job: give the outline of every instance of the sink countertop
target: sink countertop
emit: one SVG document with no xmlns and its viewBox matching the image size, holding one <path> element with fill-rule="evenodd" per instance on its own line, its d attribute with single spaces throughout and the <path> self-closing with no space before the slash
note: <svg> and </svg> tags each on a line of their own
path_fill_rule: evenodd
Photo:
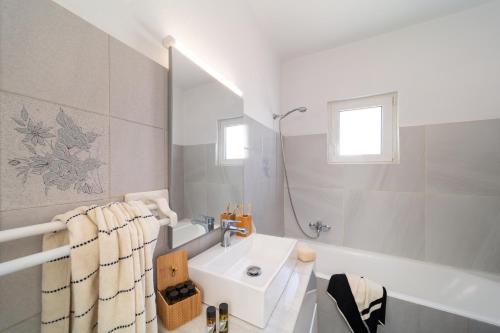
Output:
<svg viewBox="0 0 500 333">
<path fill-rule="evenodd" d="M 294 329 L 295 323 L 306 291 L 310 276 L 314 266 L 314 262 L 306 263 L 296 260 L 296 264 L 284 291 L 279 300 L 277 305 L 272 314 L 266 327 L 262 329 L 252 325 L 234 316 L 230 316 L 229 323 L 230 332 L 245 333 L 292 333 Z M 167 331 L 163 326 L 160 319 L 158 322 L 159 333 L 189 333 L 206 332 L 206 309 L 207 305 L 203 304 L 202 313 L 197 317 L 173 331 Z"/>
</svg>

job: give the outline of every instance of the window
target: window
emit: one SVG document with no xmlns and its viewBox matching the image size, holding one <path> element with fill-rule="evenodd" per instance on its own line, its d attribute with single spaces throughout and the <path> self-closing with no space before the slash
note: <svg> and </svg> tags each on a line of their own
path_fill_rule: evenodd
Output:
<svg viewBox="0 0 500 333">
<path fill-rule="evenodd" d="M 397 108 L 397 93 L 386 94 L 332 102 L 328 103 L 328 163 L 399 163 L 399 155 L 398 121 Z"/>
<path fill-rule="evenodd" d="M 240 165 L 247 156 L 247 128 L 243 121 L 243 117 L 235 117 L 237 118 L 222 119 L 218 120 L 218 132 L 217 153 L 217 157 L 219 165 Z"/>
</svg>

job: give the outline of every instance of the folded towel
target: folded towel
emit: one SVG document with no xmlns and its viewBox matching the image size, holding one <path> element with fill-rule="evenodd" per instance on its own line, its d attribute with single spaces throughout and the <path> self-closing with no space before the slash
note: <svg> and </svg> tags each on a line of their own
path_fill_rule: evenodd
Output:
<svg viewBox="0 0 500 333">
<path fill-rule="evenodd" d="M 116 332 L 138 332 L 157 333 L 155 294 L 153 279 L 153 252 L 160 226 L 158 221 L 141 201 L 128 203 L 114 203 L 104 206 L 81 207 L 67 213 L 56 216 L 54 220 L 66 223 L 67 230 L 44 235 L 43 248 L 47 250 L 68 244 L 71 248 L 69 256 L 53 260 L 43 265 L 42 280 L 42 300 L 41 329 L 42 333 L 64 332 Z"/>
<path fill-rule="evenodd" d="M 387 296 L 385 287 L 379 285 L 363 277 L 352 274 L 336 274 L 331 277 L 327 290 L 327 292 L 333 299 L 336 303 L 339 310 L 343 316 L 352 332 L 357 333 L 376 333 L 378 324 L 385 325 L 385 320 L 386 301 Z"/>
</svg>

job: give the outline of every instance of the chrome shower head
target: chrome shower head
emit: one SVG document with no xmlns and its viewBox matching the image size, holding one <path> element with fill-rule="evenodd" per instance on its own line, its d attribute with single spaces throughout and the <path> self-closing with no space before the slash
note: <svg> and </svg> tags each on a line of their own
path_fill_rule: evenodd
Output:
<svg viewBox="0 0 500 333">
<path fill-rule="evenodd" d="M 289 111 L 283 115 L 281 115 L 273 114 L 273 119 L 275 119 L 279 118 L 280 120 L 283 119 L 292 113 L 296 112 L 297 111 L 302 113 L 307 111 L 307 108 L 305 107 L 299 107 L 294 109 L 293 109 L 290 111 Z"/>
</svg>

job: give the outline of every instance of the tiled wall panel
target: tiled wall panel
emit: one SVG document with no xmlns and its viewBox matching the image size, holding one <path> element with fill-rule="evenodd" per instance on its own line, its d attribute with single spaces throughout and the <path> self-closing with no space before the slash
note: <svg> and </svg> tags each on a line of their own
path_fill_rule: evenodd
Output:
<svg viewBox="0 0 500 333">
<path fill-rule="evenodd" d="M 400 128 L 400 144 L 401 162 L 394 165 L 334 165 L 326 163 L 326 134 L 286 137 L 285 148 L 290 184 L 302 225 L 306 228 L 308 223 L 316 219 L 321 212 L 330 210 L 335 206 L 325 199 L 342 191 L 342 205 L 340 214 L 327 216 L 323 222 L 333 226 L 332 232 L 322 234 L 319 240 L 367 250 L 455 266 L 462 268 L 500 274 L 500 210 L 500 119 Z M 301 236 L 291 215 L 288 197 L 285 192 L 285 234 L 292 236 Z M 304 196 L 302 188 L 307 188 L 310 193 Z M 339 230 L 338 225 L 343 225 L 343 235 Z M 321 197 L 313 192 L 322 193 Z"/>
</svg>

